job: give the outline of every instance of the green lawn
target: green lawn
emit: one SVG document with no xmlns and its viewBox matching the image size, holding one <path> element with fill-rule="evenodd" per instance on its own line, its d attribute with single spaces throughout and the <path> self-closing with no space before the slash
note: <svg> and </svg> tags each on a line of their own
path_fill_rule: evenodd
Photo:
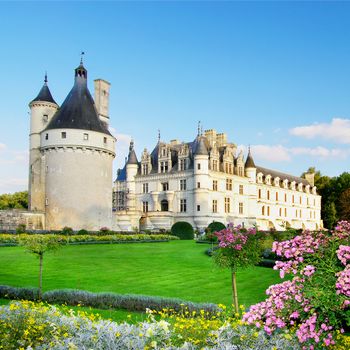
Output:
<svg viewBox="0 0 350 350">
<path fill-rule="evenodd" d="M 207 302 L 231 304 L 230 274 L 228 270 L 221 270 L 214 265 L 211 258 L 204 254 L 207 245 L 197 244 L 192 241 L 174 241 L 165 243 L 157 243 L 65 246 L 57 252 L 45 254 L 44 265 L 43 286 L 44 290 L 68 288 L 80 289 L 95 292 L 114 292 L 124 294 L 128 293 L 170 297 L 175 297 L 196 302 Z M 0 247 L 0 284 L 15 286 L 37 286 L 38 273 L 38 259 L 20 247 Z M 262 267 L 256 267 L 238 272 L 239 303 L 247 306 L 265 299 L 265 290 L 268 286 L 279 282 L 278 272 Z"/>
</svg>

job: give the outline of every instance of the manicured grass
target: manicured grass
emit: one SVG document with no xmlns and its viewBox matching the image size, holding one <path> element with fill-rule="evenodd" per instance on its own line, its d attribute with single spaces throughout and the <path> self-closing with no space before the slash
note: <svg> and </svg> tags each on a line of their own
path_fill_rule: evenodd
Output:
<svg viewBox="0 0 350 350">
<path fill-rule="evenodd" d="M 171 297 L 175 297 L 196 302 L 207 302 L 231 304 L 231 283 L 229 271 L 220 269 L 215 266 L 211 258 L 203 253 L 208 246 L 201 244 L 196 244 L 192 241 L 174 241 L 165 243 L 152 243 L 113 245 L 95 245 L 65 246 L 57 252 L 47 253 L 44 257 L 43 290 L 70 288 L 86 290 L 94 292 L 113 292 L 125 294 L 138 294 Z M 38 270 L 38 258 L 24 251 L 23 247 L 0 247 L 0 284 L 15 286 L 37 286 Z M 239 303 L 247 306 L 265 299 L 265 291 L 268 286 L 279 282 L 278 273 L 271 269 L 260 267 L 255 267 L 238 272 Z"/>
</svg>

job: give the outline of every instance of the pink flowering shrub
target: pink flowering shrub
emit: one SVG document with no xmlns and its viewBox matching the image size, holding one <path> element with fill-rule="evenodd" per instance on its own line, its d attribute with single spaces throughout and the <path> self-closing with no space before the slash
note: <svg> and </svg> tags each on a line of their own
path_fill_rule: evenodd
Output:
<svg viewBox="0 0 350 350">
<path fill-rule="evenodd" d="M 333 232 L 316 232 L 306 231 L 290 240 L 273 243 L 273 250 L 282 260 L 276 262 L 274 269 L 280 270 L 280 277 L 284 278 L 286 274 L 292 274 L 293 278 L 280 284 L 270 286 L 266 292 L 268 298 L 264 301 L 251 307 L 249 311 L 244 316 L 245 321 L 258 327 L 263 327 L 266 332 L 270 334 L 286 327 L 294 327 L 299 341 L 304 349 L 316 349 L 330 346 L 335 344 L 335 331 L 340 330 L 342 332 L 350 327 L 350 222 L 341 221 Z"/>
</svg>

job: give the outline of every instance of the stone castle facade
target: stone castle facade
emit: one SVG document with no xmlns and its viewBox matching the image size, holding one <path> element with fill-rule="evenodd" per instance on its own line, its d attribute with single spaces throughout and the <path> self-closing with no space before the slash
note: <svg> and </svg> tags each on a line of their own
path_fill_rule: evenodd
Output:
<svg viewBox="0 0 350 350">
<path fill-rule="evenodd" d="M 151 152 L 144 150 L 139 161 L 131 141 L 127 161 L 123 169 L 118 171 L 117 179 L 113 182 L 112 175 L 112 165 L 115 155 L 116 140 L 109 131 L 109 83 L 101 79 L 95 80 L 95 98 L 93 99 L 87 87 L 87 71 L 82 62 L 75 70 L 73 87 L 60 107 L 55 101 L 48 87 L 47 77 L 37 97 L 29 103 L 30 111 L 29 215 L 40 217 L 40 224 L 35 221 L 32 228 L 49 229 L 62 229 L 65 225 L 77 229 L 99 230 L 102 226 L 118 230 L 148 229 L 152 230 L 169 229 L 176 221 L 187 221 L 198 229 L 203 229 L 213 221 L 251 226 L 256 225 L 262 229 L 283 229 L 287 227 L 314 229 L 322 227 L 320 215 L 321 199 L 314 186 L 312 176 L 308 175 L 305 179 L 263 168 L 254 164 L 251 152 L 245 158 L 242 152 L 237 153 L 236 144 L 228 142 L 226 134 L 217 132 L 213 129 L 198 133 L 190 143 L 173 140 L 168 143 L 159 140 Z"/>
</svg>

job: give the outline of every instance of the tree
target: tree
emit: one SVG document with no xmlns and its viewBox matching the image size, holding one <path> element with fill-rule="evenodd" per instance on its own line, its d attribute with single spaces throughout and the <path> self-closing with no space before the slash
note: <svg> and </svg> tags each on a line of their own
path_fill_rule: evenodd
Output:
<svg viewBox="0 0 350 350">
<path fill-rule="evenodd" d="M 219 249 L 217 249 L 214 255 L 214 260 L 217 265 L 224 268 L 231 268 L 231 277 L 233 301 L 234 308 L 236 313 L 239 312 L 237 287 L 236 280 L 236 273 L 239 268 L 246 268 L 255 265 L 260 262 L 262 250 L 261 239 L 261 235 L 257 233 L 255 228 L 245 229 L 240 226 L 235 227 L 229 226 L 228 228 L 214 233 L 217 235 L 219 243 Z"/>
<path fill-rule="evenodd" d="M 350 188 L 348 188 L 342 192 L 339 197 L 339 219 L 341 220 L 345 220 L 350 221 Z"/>
<path fill-rule="evenodd" d="M 22 192 L 16 192 L 12 194 L 4 194 L 0 195 L 0 210 L 13 209 L 27 209 L 28 207 L 28 194 L 27 190 Z"/>
<path fill-rule="evenodd" d="M 25 247 L 26 250 L 31 253 L 36 255 L 39 259 L 39 283 L 38 299 L 41 300 L 42 296 L 42 282 L 43 262 L 43 258 L 45 253 L 49 251 L 57 250 L 63 242 L 55 235 L 32 235 L 27 237 L 20 240 L 20 244 Z"/>
<path fill-rule="evenodd" d="M 323 214 L 323 218 L 325 226 L 326 227 L 330 229 L 332 229 L 337 221 L 337 213 L 336 208 L 334 202 L 330 201 L 331 202 L 326 203 L 322 209 Z"/>
</svg>

